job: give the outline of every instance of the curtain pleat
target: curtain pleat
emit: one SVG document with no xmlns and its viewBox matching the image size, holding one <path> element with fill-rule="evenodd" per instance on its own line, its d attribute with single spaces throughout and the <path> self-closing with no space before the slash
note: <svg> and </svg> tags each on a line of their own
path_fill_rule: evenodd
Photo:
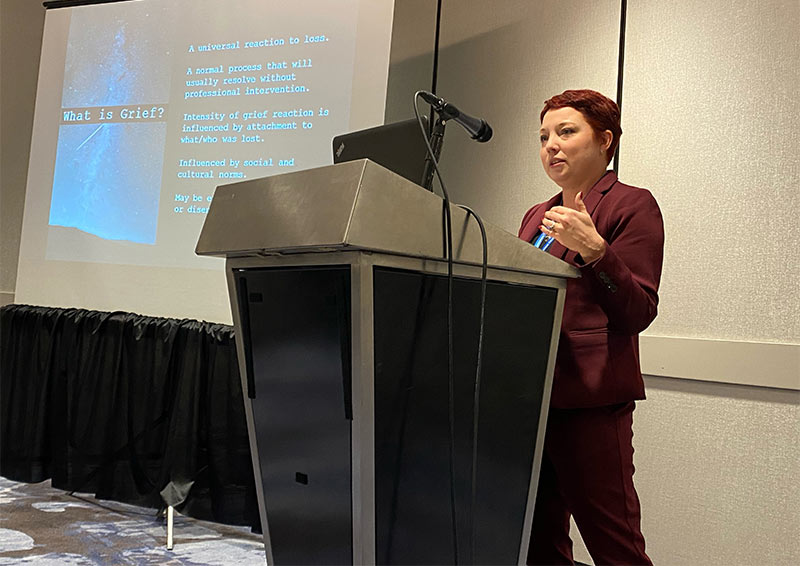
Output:
<svg viewBox="0 0 800 566">
<path fill-rule="evenodd" d="M 235 525 L 249 525 L 259 530 L 259 519 L 233 329 L 229 326 L 196 321 L 149 317 L 123 312 L 104 312 L 10 304 L 0 309 L 0 475 L 12 480 L 35 483 L 51 478 L 54 488 L 93 494 L 100 498 L 154 507 L 172 504 L 182 512 L 195 517 Z"/>
</svg>

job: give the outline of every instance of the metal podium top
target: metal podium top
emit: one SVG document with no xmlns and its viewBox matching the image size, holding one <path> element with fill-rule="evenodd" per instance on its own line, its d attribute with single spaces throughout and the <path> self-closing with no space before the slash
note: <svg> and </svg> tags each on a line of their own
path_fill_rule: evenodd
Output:
<svg viewBox="0 0 800 566">
<path fill-rule="evenodd" d="M 361 250 L 440 260 L 445 257 L 443 201 L 440 197 L 366 159 L 219 186 L 214 196 L 196 247 L 197 255 L 237 257 L 310 252 Z M 577 269 L 519 239 L 508 232 L 484 222 L 487 234 L 488 262 L 491 267 L 563 277 L 578 277 Z M 451 204 L 454 262 L 480 265 L 482 261 L 481 235 L 477 223 L 460 207 Z"/>
</svg>

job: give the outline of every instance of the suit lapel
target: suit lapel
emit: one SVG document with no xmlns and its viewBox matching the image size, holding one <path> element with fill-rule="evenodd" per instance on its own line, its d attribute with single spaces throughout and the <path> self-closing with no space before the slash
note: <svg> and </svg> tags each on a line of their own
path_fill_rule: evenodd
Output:
<svg viewBox="0 0 800 566">
<path fill-rule="evenodd" d="M 603 197 L 617 180 L 616 174 L 612 171 L 608 171 L 592 188 L 584 197 L 584 203 L 590 216 L 595 220 L 594 212 Z"/>
<path fill-rule="evenodd" d="M 604 175 L 589 191 L 584 197 L 584 203 L 591 218 L 596 225 L 597 220 L 595 212 L 602 198 L 611 188 L 617 180 L 616 172 L 612 171 L 607 171 Z M 557 242 L 555 242 L 549 252 L 558 257 L 562 258 L 569 263 L 575 265 L 576 252 L 567 250 Z M 568 253 L 564 254 L 565 250 Z"/>
</svg>

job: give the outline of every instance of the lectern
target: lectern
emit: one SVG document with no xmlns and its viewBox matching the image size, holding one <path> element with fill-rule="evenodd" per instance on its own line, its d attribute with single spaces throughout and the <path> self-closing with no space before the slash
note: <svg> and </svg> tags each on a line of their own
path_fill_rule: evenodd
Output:
<svg viewBox="0 0 800 566">
<path fill-rule="evenodd" d="M 496 227 L 486 224 L 489 264 L 478 411 L 474 399 L 480 315 L 482 244 L 479 226 L 462 208 L 451 206 L 453 231 L 452 341 L 454 386 L 450 392 L 448 366 L 448 285 L 442 199 L 367 159 L 217 187 L 197 245 L 197 254 L 225 257 L 252 457 L 268 563 L 273 564 L 524 564 L 531 524 L 549 397 L 567 278 L 578 276 L 577 270 Z M 473 447 L 473 426 L 477 416 L 477 442 Z M 473 482 L 473 448 L 478 452 Z"/>
</svg>

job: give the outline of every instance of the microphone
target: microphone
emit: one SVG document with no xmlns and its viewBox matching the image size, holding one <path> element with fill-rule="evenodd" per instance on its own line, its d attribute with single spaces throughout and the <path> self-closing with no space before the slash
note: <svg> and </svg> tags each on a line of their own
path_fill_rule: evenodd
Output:
<svg viewBox="0 0 800 566">
<path fill-rule="evenodd" d="M 458 123 L 470 134 L 471 138 L 479 142 L 486 142 L 491 139 L 493 132 L 491 127 L 485 120 L 473 117 L 465 113 L 461 112 L 458 108 L 439 97 L 427 91 L 420 91 L 419 96 L 432 106 L 437 113 L 445 120 L 453 119 Z"/>
</svg>

